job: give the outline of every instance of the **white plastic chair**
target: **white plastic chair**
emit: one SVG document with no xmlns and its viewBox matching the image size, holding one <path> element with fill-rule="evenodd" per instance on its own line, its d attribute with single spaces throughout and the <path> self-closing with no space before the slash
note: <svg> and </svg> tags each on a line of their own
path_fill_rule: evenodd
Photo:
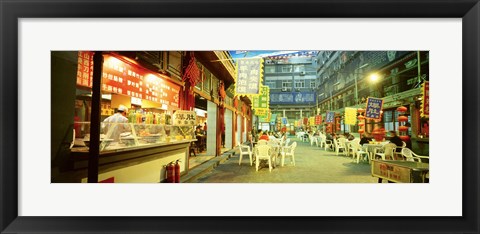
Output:
<svg viewBox="0 0 480 234">
<path fill-rule="evenodd" d="M 336 151 L 336 155 L 338 155 L 341 149 L 346 155 L 345 140 L 347 139 L 343 138 L 339 138 L 338 140 L 336 139 L 334 139 L 335 149 Z"/>
<path fill-rule="evenodd" d="M 326 135 L 323 135 L 321 136 L 320 147 L 322 147 L 325 149 L 323 150 L 332 149 L 332 143 L 331 141 L 326 139 Z"/>
<path fill-rule="evenodd" d="M 260 160 L 264 159 L 268 160 L 269 168 L 270 173 L 272 169 L 272 147 L 266 144 L 262 145 L 258 145 L 255 147 L 256 163 L 256 171 L 258 171 L 260 163 Z"/>
<path fill-rule="evenodd" d="M 293 142 L 290 146 L 286 147 L 285 147 L 283 152 L 281 152 L 282 157 L 281 161 L 281 165 L 282 167 L 284 166 L 285 156 L 289 156 L 291 157 L 291 161 L 295 167 L 295 154 L 294 156 L 296 145 L 297 147 L 297 142 Z"/>
<path fill-rule="evenodd" d="M 353 157 L 354 161 L 356 158 L 357 165 L 359 162 L 361 157 L 362 159 L 365 158 L 360 156 L 366 156 L 367 160 L 368 160 L 369 156 L 369 153 L 363 150 L 360 144 L 356 142 L 350 142 L 353 153 Z"/>
<path fill-rule="evenodd" d="M 249 146 L 247 145 L 243 145 L 238 142 L 237 143 L 239 150 L 240 154 L 239 159 L 239 165 L 241 165 L 243 155 L 248 155 L 250 160 L 250 164 L 252 167 L 253 163 L 253 155 L 251 151 Z"/>
<path fill-rule="evenodd" d="M 421 162 L 422 162 L 421 159 L 429 159 L 429 156 L 423 156 L 415 154 L 414 152 L 407 148 L 403 148 L 401 152 L 402 156 L 404 156 L 406 160 L 406 161 Z"/>
<path fill-rule="evenodd" d="M 318 141 L 316 136 L 310 135 L 310 143 L 312 147 L 315 143 L 318 147 Z"/>
<path fill-rule="evenodd" d="M 396 148 L 396 145 L 393 143 L 389 143 L 384 145 L 383 153 L 376 153 L 375 156 L 379 156 L 383 159 L 381 160 L 386 160 L 386 157 L 390 157 L 390 158 L 394 159 L 394 152 Z"/>
</svg>

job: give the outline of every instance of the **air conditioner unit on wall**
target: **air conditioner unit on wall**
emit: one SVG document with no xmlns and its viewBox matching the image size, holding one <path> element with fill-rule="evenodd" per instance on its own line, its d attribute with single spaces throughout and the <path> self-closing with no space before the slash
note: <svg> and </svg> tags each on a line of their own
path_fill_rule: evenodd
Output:
<svg viewBox="0 0 480 234">
<path fill-rule="evenodd" d="M 288 91 L 288 88 L 287 87 L 283 87 L 282 90 L 284 92 Z"/>
<path fill-rule="evenodd" d="M 303 71 L 301 72 L 300 73 L 301 77 L 302 76 L 306 74 L 306 73 L 307 72 Z"/>
</svg>

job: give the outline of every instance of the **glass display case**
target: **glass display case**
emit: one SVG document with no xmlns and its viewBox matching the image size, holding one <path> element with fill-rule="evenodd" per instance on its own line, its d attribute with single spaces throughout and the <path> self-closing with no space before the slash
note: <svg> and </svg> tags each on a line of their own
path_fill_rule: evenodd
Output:
<svg viewBox="0 0 480 234">
<path fill-rule="evenodd" d="M 194 138 L 194 126 L 178 126 L 172 125 L 133 123 L 101 123 L 100 146 L 100 152 L 105 151 L 123 149 L 133 148 L 152 145 L 162 145 L 192 141 Z M 73 127 L 75 134 L 75 138 L 74 147 L 78 148 L 82 147 L 87 151 L 90 144 L 90 122 L 75 122 Z"/>
</svg>

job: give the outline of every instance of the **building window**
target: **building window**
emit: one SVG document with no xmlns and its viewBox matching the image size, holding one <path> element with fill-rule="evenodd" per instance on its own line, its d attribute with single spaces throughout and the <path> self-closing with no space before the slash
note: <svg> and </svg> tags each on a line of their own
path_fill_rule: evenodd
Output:
<svg viewBox="0 0 480 234">
<path fill-rule="evenodd" d="M 316 88 L 315 84 L 317 84 L 313 81 L 311 81 L 310 84 L 310 88 Z"/>
<path fill-rule="evenodd" d="M 275 73 L 275 66 L 265 66 L 265 73 Z"/>
<path fill-rule="evenodd" d="M 282 73 L 291 73 L 292 71 L 292 67 L 289 65 L 284 65 L 286 66 L 282 66 Z"/>
<path fill-rule="evenodd" d="M 305 82 L 303 81 L 295 81 L 295 88 L 304 88 L 305 86 Z"/>
<path fill-rule="evenodd" d="M 294 70 L 296 72 L 305 72 L 305 66 L 303 65 L 295 65 Z"/>
<path fill-rule="evenodd" d="M 291 88 L 292 86 L 292 82 L 290 81 L 282 81 L 282 88 Z"/>
<path fill-rule="evenodd" d="M 266 81 L 265 84 L 267 86 L 271 89 L 275 89 L 276 87 L 276 82 L 268 81 Z"/>
</svg>

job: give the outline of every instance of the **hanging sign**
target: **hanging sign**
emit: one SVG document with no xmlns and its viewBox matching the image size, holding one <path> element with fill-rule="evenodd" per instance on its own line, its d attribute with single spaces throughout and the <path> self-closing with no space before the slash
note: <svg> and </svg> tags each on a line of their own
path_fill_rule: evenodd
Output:
<svg viewBox="0 0 480 234">
<path fill-rule="evenodd" d="M 315 125 L 320 125 L 322 121 L 322 116 L 320 115 L 316 115 L 315 118 Z"/>
<path fill-rule="evenodd" d="M 282 124 L 286 125 L 288 122 L 287 118 L 286 117 L 282 117 Z"/>
<path fill-rule="evenodd" d="M 345 124 L 353 125 L 357 124 L 356 123 L 357 117 L 356 119 L 357 109 L 355 108 L 351 108 L 347 107 L 346 109 L 345 107 Z"/>
<path fill-rule="evenodd" d="M 429 116 L 429 83 L 430 82 L 426 81 L 422 84 L 422 90 L 423 98 L 421 104 L 421 117 L 425 117 L 428 118 Z"/>
<path fill-rule="evenodd" d="M 271 112 L 270 114 L 269 109 L 267 113 L 265 116 L 259 116 L 259 122 L 265 123 L 270 122 L 271 116 Z"/>
<path fill-rule="evenodd" d="M 371 97 L 367 98 L 367 104 L 365 117 L 367 118 L 374 119 L 380 119 L 381 112 L 383 105 L 383 100 L 380 98 L 374 98 Z"/>
<path fill-rule="evenodd" d="M 77 71 L 77 75 L 76 84 L 80 86 L 88 87 L 92 87 L 93 67 L 93 52 L 85 51 L 80 51 L 78 52 Z"/>
<path fill-rule="evenodd" d="M 235 89 L 237 95 L 260 95 L 260 86 L 263 76 L 263 58 L 245 58 L 243 59 L 238 59 L 236 66 L 236 85 Z"/>
<path fill-rule="evenodd" d="M 311 126 L 315 125 L 315 117 L 309 117 L 309 125 Z"/>
<path fill-rule="evenodd" d="M 303 125 L 308 125 L 308 118 L 304 117 L 306 118 L 303 118 Z"/>
<path fill-rule="evenodd" d="M 172 115 L 173 125 L 178 126 L 194 126 L 196 123 L 196 115 L 195 111 L 178 110 Z"/>
<path fill-rule="evenodd" d="M 333 123 L 334 121 L 335 112 L 329 111 L 326 113 L 326 118 L 325 122 L 328 123 Z"/>
<path fill-rule="evenodd" d="M 252 104 L 252 108 L 255 109 L 260 109 L 258 108 L 264 109 L 268 109 L 269 107 L 269 86 L 262 86 L 260 95 L 256 96 L 253 96 Z"/>
<path fill-rule="evenodd" d="M 254 112 L 255 110 L 255 115 L 259 116 L 260 117 L 265 117 L 267 114 L 268 113 L 268 109 L 255 109 Z"/>
</svg>

